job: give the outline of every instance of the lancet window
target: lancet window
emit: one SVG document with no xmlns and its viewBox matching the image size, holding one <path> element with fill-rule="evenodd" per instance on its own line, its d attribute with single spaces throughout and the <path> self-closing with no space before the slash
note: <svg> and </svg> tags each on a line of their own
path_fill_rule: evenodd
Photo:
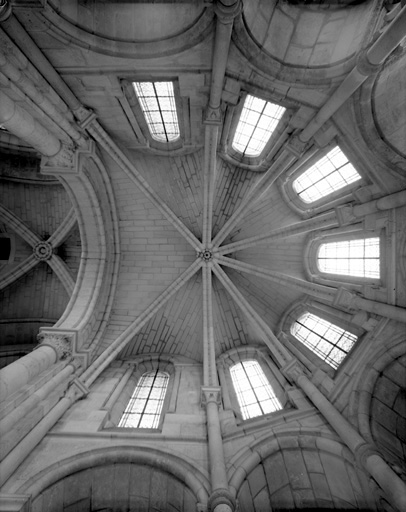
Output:
<svg viewBox="0 0 406 512">
<path fill-rule="evenodd" d="M 233 149 L 245 156 L 254 157 L 260 155 L 278 124 L 286 109 L 281 106 L 248 94 L 245 99 L 244 104 L 235 133 L 232 144 Z"/>
<path fill-rule="evenodd" d="M 342 240 L 324 243 L 319 246 L 317 257 L 317 263 L 320 271 L 326 273 L 356 277 L 378 279 L 380 278 L 380 241 L 379 237 L 366 237 L 356 239 Z"/>
<path fill-rule="evenodd" d="M 302 201 L 307 204 L 312 203 L 341 189 L 361 179 L 362 178 L 338 146 L 336 146 L 323 157 L 302 173 L 293 181 L 292 186 L 294 190 Z"/>
<path fill-rule="evenodd" d="M 356 335 L 310 312 L 305 312 L 291 325 L 291 334 L 323 360 L 335 369 L 337 369 L 357 340 L 358 338 Z"/>
<path fill-rule="evenodd" d="M 238 363 L 229 368 L 234 388 L 236 393 L 242 416 L 244 420 L 252 418 L 277 411 L 282 409 L 282 405 L 276 396 L 274 391 L 268 381 L 259 363 L 254 360 L 246 360 Z"/>
<path fill-rule="evenodd" d="M 118 427 L 131 428 L 149 428 L 154 429 L 158 428 L 169 380 L 169 375 L 165 372 L 158 370 L 143 374 L 140 378 L 135 389 L 119 422 Z"/>
<path fill-rule="evenodd" d="M 172 82 L 133 82 L 133 86 L 150 132 L 152 138 L 160 142 L 172 142 L 180 138 L 180 133 L 173 84 Z"/>
</svg>

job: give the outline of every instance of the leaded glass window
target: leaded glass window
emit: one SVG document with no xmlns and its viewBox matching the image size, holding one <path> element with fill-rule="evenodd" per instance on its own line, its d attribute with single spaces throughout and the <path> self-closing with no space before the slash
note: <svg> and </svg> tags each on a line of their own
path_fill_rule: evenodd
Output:
<svg viewBox="0 0 406 512">
<path fill-rule="evenodd" d="M 358 277 L 380 279 L 380 241 L 379 237 L 371 237 L 369 238 L 364 238 L 331 242 L 321 244 L 319 248 L 317 258 L 318 266 L 321 272 Z"/>
<path fill-rule="evenodd" d="M 295 321 L 291 328 L 291 333 L 300 341 L 331 366 L 336 369 L 345 357 L 357 340 L 357 336 L 307 311 Z"/>
<path fill-rule="evenodd" d="M 262 369 L 257 361 L 244 361 L 236 364 L 230 368 L 231 377 L 240 407 L 242 415 L 244 420 L 273 412 L 282 409 L 282 405 L 277 398 Z"/>
<path fill-rule="evenodd" d="M 133 82 L 133 86 L 148 126 L 152 138 L 161 142 L 171 142 L 177 140 L 180 135 L 173 85 L 173 82 Z"/>
<path fill-rule="evenodd" d="M 157 370 L 142 375 L 120 420 L 118 427 L 131 428 L 150 428 L 154 429 L 158 428 L 163 405 L 169 379 L 169 375 L 161 371 Z"/>
<path fill-rule="evenodd" d="M 299 176 L 292 184 L 293 188 L 303 202 L 307 203 L 311 203 L 336 191 L 362 178 L 337 145 L 336 147 Z"/>
<path fill-rule="evenodd" d="M 247 94 L 234 137 L 232 147 L 244 155 L 249 156 L 256 156 L 260 155 L 286 109 L 280 106 L 253 96 Z"/>
</svg>

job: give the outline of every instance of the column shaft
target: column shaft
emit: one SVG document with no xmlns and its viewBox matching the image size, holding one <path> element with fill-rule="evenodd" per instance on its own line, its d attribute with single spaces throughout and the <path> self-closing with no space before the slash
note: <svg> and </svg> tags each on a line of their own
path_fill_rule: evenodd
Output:
<svg viewBox="0 0 406 512">
<path fill-rule="evenodd" d="M 350 73 L 327 101 L 321 108 L 317 114 L 300 134 L 299 139 L 303 142 L 308 142 L 319 129 L 351 96 L 374 71 L 377 71 L 376 67 L 380 65 L 398 45 L 402 40 L 406 34 L 406 7 L 405 5 L 383 34 L 381 34 L 368 51 L 365 56 L 365 63 L 361 61 Z"/>
<path fill-rule="evenodd" d="M 0 371 L 0 401 L 6 400 L 11 394 L 17 391 L 30 382 L 41 373 L 57 361 L 57 352 L 49 346 L 41 346 L 32 352 L 12 363 Z"/>
<path fill-rule="evenodd" d="M 42 154 L 48 156 L 53 156 L 57 154 L 61 148 L 61 143 L 57 137 L 45 128 L 32 116 L 0 90 L 0 124 L 4 126 L 10 132 L 19 137 L 36 149 Z"/>
<path fill-rule="evenodd" d="M 368 214 L 399 207 L 406 205 L 406 190 L 402 190 L 402 191 L 394 193 L 372 201 L 362 204 L 354 206 L 352 210 L 353 215 L 358 218 L 362 217 Z"/>
<path fill-rule="evenodd" d="M 372 450 L 365 451 L 365 455 L 362 457 L 362 449 L 367 448 L 367 443 L 363 438 L 355 429 L 337 410 L 310 380 L 302 373 L 296 372 L 292 372 L 293 377 L 296 382 L 309 398 L 352 452 L 358 457 L 365 468 L 385 492 L 389 501 L 393 505 L 401 512 L 406 510 L 406 485 L 392 470 L 385 462 L 380 455 Z"/>
<path fill-rule="evenodd" d="M 24 438 L 3 460 L 0 465 L 0 486 L 2 486 L 14 472 L 18 467 L 39 443 L 47 433 L 68 409 L 74 401 L 74 397 L 70 395 L 61 399 L 58 403 Z"/>
<path fill-rule="evenodd" d="M 27 415 L 27 413 L 33 409 L 44 399 L 62 383 L 68 379 L 71 374 L 75 371 L 75 366 L 72 364 L 68 364 L 58 373 L 45 384 L 23 402 L 4 418 L 0 422 L 0 434 L 7 432 L 19 421 Z"/>
</svg>

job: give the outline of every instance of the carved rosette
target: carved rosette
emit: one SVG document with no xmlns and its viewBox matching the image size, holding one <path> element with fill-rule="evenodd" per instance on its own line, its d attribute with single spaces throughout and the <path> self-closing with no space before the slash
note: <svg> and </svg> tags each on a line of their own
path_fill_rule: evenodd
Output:
<svg viewBox="0 0 406 512">
<path fill-rule="evenodd" d="M 41 241 L 34 246 L 33 251 L 35 258 L 40 261 L 46 261 L 50 259 L 51 259 L 53 253 L 53 249 L 51 244 L 49 242 L 45 241 Z"/>
<path fill-rule="evenodd" d="M 210 512 L 214 512 L 217 507 L 221 505 L 227 505 L 232 511 L 236 511 L 236 501 L 228 489 L 223 488 L 216 490 L 210 495 L 208 505 L 208 509 Z"/>
<path fill-rule="evenodd" d="M 211 250 L 207 249 L 205 249 L 205 250 L 197 252 L 197 257 L 203 260 L 204 262 L 208 262 L 213 260 L 213 253 Z"/>
<path fill-rule="evenodd" d="M 37 336 L 38 342 L 42 345 L 49 346 L 54 349 L 57 354 L 58 360 L 64 360 L 72 356 L 72 337 L 66 334 L 50 333 L 41 333 Z"/>
</svg>

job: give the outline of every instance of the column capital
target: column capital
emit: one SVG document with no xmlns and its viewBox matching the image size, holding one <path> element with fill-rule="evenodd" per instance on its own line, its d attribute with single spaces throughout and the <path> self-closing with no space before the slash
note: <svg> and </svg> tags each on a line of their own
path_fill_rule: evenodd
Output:
<svg viewBox="0 0 406 512">
<path fill-rule="evenodd" d="M 204 124 L 213 125 L 221 125 L 222 117 L 220 106 L 215 108 L 209 105 L 206 109 L 204 115 Z"/>
<path fill-rule="evenodd" d="M 336 208 L 335 209 L 336 215 L 340 226 L 343 226 L 354 223 L 357 219 L 357 218 L 354 214 L 353 205 L 343 205 Z"/>
<path fill-rule="evenodd" d="M 2 22 L 7 21 L 10 17 L 12 13 L 11 3 L 7 0 L 0 0 L 0 22 Z"/>
<path fill-rule="evenodd" d="M 72 145 L 68 145 L 62 143 L 59 151 L 54 155 L 50 157 L 48 156 L 43 156 L 41 160 L 41 174 L 50 174 L 73 173 L 77 172 L 75 155 L 76 151 L 76 147 Z"/>
<path fill-rule="evenodd" d="M 69 385 L 69 386 L 65 394 L 65 397 L 75 401 L 85 398 L 89 393 L 89 389 L 77 378 L 75 378 Z"/>
<path fill-rule="evenodd" d="M 301 365 L 297 359 L 291 359 L 287 364 L 280 368 L 283 375 L 285 375 L 288 379 L 289 380 L 295 382 L 302 376 L 306 376 L 304 367 Z"/>
<path fill-rule="evenodd" d="M 307 142 L 305 142 L 301 141 L 299 136 L 298 135 L 294 135 L 289 138 L 289 139 L 285 147 L 288 151 L 298 158 L 302 156 L 306 148 L 307 144 Z"/>
<path fill-rule="evenodd" d="M 359 73 L 365 76 L 369 76 L 378 72 L 381 67 L 381 64 L 373 64 L 369 61 L 368 56 L 368 49 L 363 49 L 358 55 L 356 61 L 356 68 Z"/>
<path fill-rule="evenodd" d="M 217 406 L 221 406 L 221 387 L 217 386 L 205 386 L 201 388 L 201 406 L 203 407 L 207 406 L 208 403 L 213 402 L 217 404 Z"/>
<path fill-rule="evenodd" d="M 354 451 L 354 455 L 358 465 L 363 468 L 365 468 L 365 465 L 366 459 L 372 455 L 376 455 L 381 456 L 377 449 L 371 444 L 366 442 L 364 442 L 357 446 Z"/>
<path fill-rule="evenodd" d="M 66 330 L 55 328 L 41 328 L 37 338 L 40 344 L 40 345 L 49 346 L 56 351 L 58 360 L 62 360 L 71 359 L 70 363 L 74 365 L 76 369 L 79 365 L 85 370 L 89 364 L 90 354 L 88 350 L 78 350 L 78 332 L 74 330 Z"/>
<path fill-rule="evenodd" d="M 336 295 L 333 302 L 333 306 L 336 306 L 348 311 L 353 311 L 358 309 L 355 302 L 357 297 L 354 293 L 340 286 L 337 291 Z"/>
<path fill-rule="evenodd" d="M 218 18 L 221 23 L 226 24 L 232 23 L 235 17 L 241 13 L 242 9 L 242 2 L 239 0 L 217 0 L 215 7 L 215 12 Z"/>
<path fill-rule="evenodd" d="M 229 507 L 232 512 L 236 511 L 236 501 L 229 490 L 224 488 L 220 488 L 213 491 L 209 498 L 208 505 L 208 510 L 211 512 L 215 512 L 216 508 L 221 505 L 225 505 Z"/>
<path fill-rule="evenodd" d="M 73 343 L 74 333 L 60 332 L 48 332 L 44 331 L 37 334 L 37 339 L 41 346 L 48 346 L 54 349 L 57 355 L 57 360 L 64 360 L 72 357 L 73 349 Z"/>
</svg>

